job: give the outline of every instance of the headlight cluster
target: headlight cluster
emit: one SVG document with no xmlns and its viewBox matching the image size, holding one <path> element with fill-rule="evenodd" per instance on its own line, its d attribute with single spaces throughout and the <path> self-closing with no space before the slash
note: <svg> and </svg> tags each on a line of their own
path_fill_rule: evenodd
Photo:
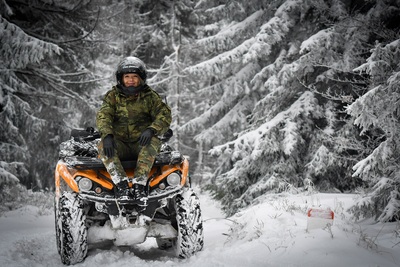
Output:
<svg viewBox="0 0 400 267">
<path fill-rule="evenodd" d="M 90 191 L 92 189 L 93 185 L 92 179 L 91 181 L 90 179 L 83 177 L 81 177 L 78 181 L 78 185 L 80 190 L 83 191 Z"/>
<path fill-rule="evenodd" d="M 167 177 L 167 183 L 172 186 L 176 186 L 180 184 L 181 180 L 181 176 L 178 173 L 174 172 L 170 174 Z"/>
<path fill-rule="evenodd" d="M 166 179 L 159 183 L 158 186 L 159 189 L 163 190 L 168 186 L 176 186 L 180 185 L 181 181 L 181 176 L 179 173 L 175 172 L 174 172 L 170 174 L 166 177 Z"/>
<path fill-rule="evenodd" d="M 80 191 L 85 192 L 93 191 L 97 194 L 101 194 L 103 192 L 103 188 L 99 185 L 88 178 L 80 176 L 77 176 L 76 179 Z"/>
<path fill-rule="evenodd" d="M 102 193 L 102 188 L 95 183 L 90 179 L 85 177 L 79 176 L 77 176 L 76 179 L 80 191 L 84 192 L 93 191 L 98 194 Z M 159 183 L 158 187 L 163 190 L 168 186 L 172 186 L 174 187 L 180 185 L 181 181 L 181 174 L 180 174 L 176 172 L 173 172 L 167 176 L 163 181 Z"/>
</svg>

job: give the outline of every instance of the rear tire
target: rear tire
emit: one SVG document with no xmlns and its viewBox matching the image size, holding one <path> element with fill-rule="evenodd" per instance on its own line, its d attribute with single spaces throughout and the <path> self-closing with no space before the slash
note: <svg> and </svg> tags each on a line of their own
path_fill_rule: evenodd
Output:
<svg viewBox="0 0 400 267">
<path fill-rule="evenodd" d="M 83 261 L 87 254 L 88 245 L 87 244 L 87 236 L 88 230 L 86 226 L 86 216 L 83 209 L 83 203 L 76 193 L 70 192 L 64 192 L 58 201 L 55 202 L 56 231 L 57 245 L 58 251 L 60 255 L 62 263 L 66 265 L 71 265 Z"/>
<path fill-rule="evenodd" d="M 178 236 L 171 244 L 174 248 L 177 256 L 181 258 L 189 258 L 197 252 L 202 250 L 204 242 L 203 229 L 203 224 L 202 219 L 199 199 L 193 190 L 190 188 L 182 194 L 176 196 L 176 200 L 175 205 L 177 226 Z"/>
</svg>

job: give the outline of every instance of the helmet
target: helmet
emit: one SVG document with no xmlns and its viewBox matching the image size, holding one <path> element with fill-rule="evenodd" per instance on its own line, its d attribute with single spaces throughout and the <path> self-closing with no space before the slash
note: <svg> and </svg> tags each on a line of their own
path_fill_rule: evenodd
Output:
<svg viewBox="0 0 400 267">
<path fill-rule="evenodd" d="M 131 73 L 135 73 L 139 75 L 140 77 L 144 82 L 145 84 L 147 77 L 147 72 L 146 67 L 143 61 L 136 57 L 127 57 L 121 61 L 118 65 L 116 73 L 116 78 L 118 86 L 119 85 L 123 85 L 122 80 L 123 73 L 124 74 Z"/>
</svg>

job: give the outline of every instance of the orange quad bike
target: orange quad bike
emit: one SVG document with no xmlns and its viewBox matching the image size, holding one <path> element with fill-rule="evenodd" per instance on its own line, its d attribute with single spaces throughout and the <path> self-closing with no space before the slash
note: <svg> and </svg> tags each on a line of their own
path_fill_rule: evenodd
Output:
<svg viewBox="0 0 400 267">
<path fill-rule="evenodd" d="M 203 248 L 203 226 L 199 198 L 191 187 L 189 175 L 189 161 L 178 151 L 173 150 L 167 142 L 172 135 L 171 130 L 160 138 L 163 142 L 160 152 L 155 161 L 148 180 L 149 195 L 147 207 L 138 207 L 133 199 L 122 199 L 116 198 L 114 192 L 115 186 L 112 181 L 102 162 L 98 157 L 97 145 L 100 139 L 99 133 L 90 127 L 85 130 L 72 130 L 71 139 L 60 144 L 59 160 L 55 172 L 55 221 L 57 248 L 63 264 L 68 265 L 79 263 L 85 259 L 90 244 L 98 244 L 104 242 L 112 242 L 117 246 L 130 246 L 144 242 L 149 237 L 155 238 L 159 249 L 172 249 L 179 258 L 188 258 Z M 122 163 L 129 177 L 133 177 L 136 161 L 127 161 Z"/>
</svg>

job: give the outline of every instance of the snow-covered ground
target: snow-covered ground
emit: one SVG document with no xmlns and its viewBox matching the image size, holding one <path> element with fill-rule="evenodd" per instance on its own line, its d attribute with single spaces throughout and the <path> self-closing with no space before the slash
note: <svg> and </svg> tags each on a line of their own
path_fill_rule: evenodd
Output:
<svg viewBox="0 0 400 267">
<path fill-rule="evenodd" d="M 149 267 L 154 266 L 249 266 L 312 266 L 391 267 L 400 266 L 400 223 L 383 224 L 366 221 L 354 223 L 346 210 L 351 205 L 354 195 L 342 194 L 318 194 L 309 195 L 301 194 L 296 195 L 284 194 L 266 196 L 258 203 L 230 218 L 224 218 L 218 203 L 205 194 L 200 195 L 203 213 L 205 236 L 205 248 L 190 259 L 183 260 L 173 257 L 171 252 L 158 250 L 154 239 L 150 239 L 142 244 L 131 247 L 119 248 L 109 244 L 90 248 L 87 259 L 76 266 L 116 267 L 133 266 Z M 0 218 L 0 266 L 8 267 L 21 266 L 62 266 L 56 247 L 53 214 L 45 214 L 37 208 L 30 205 L 20 209 L 3 214 Z M 307 229 L 307 224 L 316 221 L 307 217 L 307 211 L 309 207 L 331 208 L 335 214 L 333 226 L 325 228 Z"/>
</svg>

